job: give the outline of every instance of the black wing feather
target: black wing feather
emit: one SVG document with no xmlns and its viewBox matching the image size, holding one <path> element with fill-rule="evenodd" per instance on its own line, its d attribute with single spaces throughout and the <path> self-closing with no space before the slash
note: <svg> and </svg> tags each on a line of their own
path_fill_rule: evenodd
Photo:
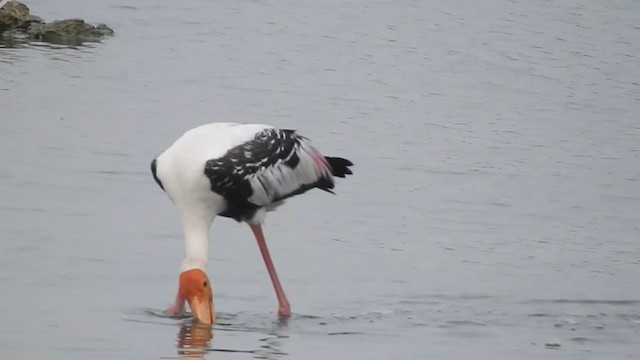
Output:
<svg viewBox="0 0 640 360">
<path fill-rule="evenodd" d="M 221 195 L 231 202 L 250 205 L 247 199 L 251 197 L 253 193 L 249 178 L 268 167 L 273 166 L 282 161 L 287 167 L 294 168 L 298 165 L 300 160 L 295 151 L 300 142 L 303 138 L 296 134 L 294 130 L 266 129 L 255 135 L 253 139 L 228 150 L 222 157 L 206 161 L 204 172 L 209 179 L 211 184 L 211 190 Z"/>
</svg>

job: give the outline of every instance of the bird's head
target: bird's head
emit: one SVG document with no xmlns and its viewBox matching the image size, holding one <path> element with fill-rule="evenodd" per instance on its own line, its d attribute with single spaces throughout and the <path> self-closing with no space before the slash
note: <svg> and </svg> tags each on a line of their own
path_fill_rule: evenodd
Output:
<svg viewBox="0 0 640 360">
<path fill-rule="evenodd" d="M 213 302 L 213 295 L 211 286 L 208 278 L 205 272 L 199 269 L 192 269 L 180 273 L 179 290 L 180 295 L 187 301 L 195 319 L 205 324 L 215 324 L 216 320 Z"/>
</svg>

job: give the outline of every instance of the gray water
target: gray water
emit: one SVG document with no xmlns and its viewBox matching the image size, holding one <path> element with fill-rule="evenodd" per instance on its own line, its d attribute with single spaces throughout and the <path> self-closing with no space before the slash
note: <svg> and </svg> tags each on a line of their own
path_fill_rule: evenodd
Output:
<svg viewBox="0 0 640 360">
<path fill-rule="evenodd" d="M 57 1 L 31 0 L 31 11 L 47 20 L 76 17 L 113 26 L 117 35 L 101 43 L 75 47 L 19 42 L 0 52 L 0 359 L 170 359 L 188 357 L 214 359 L 635 359 L 640 357 L 640 90 L 639 2 L 568 1 L 398 2 L 348 1 Z M 211 121 L 255 122 L 296 129 L 328 155 L 346 156 L 356 164 L 353 177 L 338 182 L 335 196 L 316 191 L 294 199 L 267 217 L 266 236 L 294 313 L 288 321 L 277 321 L 275 295 L 248 227 L 220 217 L 213 224 L 209 271 L 221 322 L 212 330 L 191 326 L 191 320 L 158 316 L 175 296 L 179 268 L 184 254 L 181 227 L 175 208 L 152 180 L 148 163 L 187 129 Z"/>
</svg>

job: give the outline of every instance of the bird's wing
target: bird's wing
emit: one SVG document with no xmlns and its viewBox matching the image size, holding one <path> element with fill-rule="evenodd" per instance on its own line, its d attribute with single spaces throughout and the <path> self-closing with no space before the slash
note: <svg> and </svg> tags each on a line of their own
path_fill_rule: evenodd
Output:
<svg viewBox="0 0 640 360">
<path fill-rule="evenodd" d="M 232 148 L 221 157 L 207 161 L 204 172 L 211 182 L 211 190 L 223 196 L 231 201 L 240 202 L 248 202 L 257 206 L 265 206 L 303 192 L 315 187 L 328 191 L 334 187 L 333 178 L 331 168 L 324 156 L 312 147 L 309 140 L 297 134 L 292 130 L 286 130 L 271 128 L 266 128 L 256 133 L 253 139 Z"/>
</svg>

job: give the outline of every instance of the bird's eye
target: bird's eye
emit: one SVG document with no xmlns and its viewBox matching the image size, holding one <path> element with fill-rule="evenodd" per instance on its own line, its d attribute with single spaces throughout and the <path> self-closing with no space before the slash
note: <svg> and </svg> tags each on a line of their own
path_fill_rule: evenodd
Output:
<svg viewBox="0 0 640 360">
<path fill-rule="evenodd" d="M 207 287 L 207 281 L 204 281 L 203 286 L 206 287 Z"/>
</svg>

